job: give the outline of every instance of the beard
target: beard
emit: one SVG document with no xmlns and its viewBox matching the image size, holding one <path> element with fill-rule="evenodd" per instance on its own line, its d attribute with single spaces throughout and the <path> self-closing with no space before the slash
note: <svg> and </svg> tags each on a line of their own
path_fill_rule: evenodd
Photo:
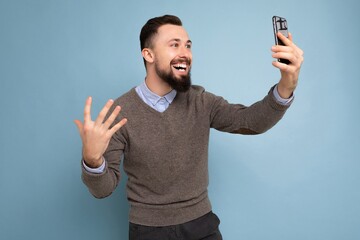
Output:
<svg viewBox="0 0 360 240">
<path fill-rule="evenodd" d="M 167 83 L 175 90 L 179 92 L 184 92 L 188 91 L 191 85 L 191 79 L 190 68 L 188 74 L 183 76 L 178 77 L 174 75 L 171 69 L 170 70 L 169 72 L 166 71 L 159 68 L 157 62 L 155 65 L 155 69 L 157 74 L 163 81 Z"/>
</svg>

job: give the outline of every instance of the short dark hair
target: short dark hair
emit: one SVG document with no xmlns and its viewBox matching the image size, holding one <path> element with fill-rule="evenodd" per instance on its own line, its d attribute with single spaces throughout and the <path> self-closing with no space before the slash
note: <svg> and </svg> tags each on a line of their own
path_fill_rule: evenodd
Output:
<svg viewBox="0 0 360 240">
<path fill-rule="evenodd" d="M 182 25 L 181 19 L 176 16 L 172 15 L 163 15 L 165 16 L 156 17 L 148 20 L 146 24 L 142 27 L 140 34 L 140 44 L 141 50 L 152 46 L 152 41 L 155 35 L 157 34 L 158 28 L 166 24 L 170 24 L 179 26 L 183 26 Z M 144 63 L 146 63 L 145 59 L 144 58 Z"/>
</svg>

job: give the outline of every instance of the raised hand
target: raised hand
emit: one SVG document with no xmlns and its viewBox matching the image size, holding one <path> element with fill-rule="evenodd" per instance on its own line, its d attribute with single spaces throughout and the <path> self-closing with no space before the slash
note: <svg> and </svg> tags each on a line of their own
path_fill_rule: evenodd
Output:
<svg viewBox="0 0 360 240">
<path fill-rule="evenodd" d="M 289 98 L 297 86 L 300 69 L 304 59 L 303 56 L 303 51 L 293 43 L 293 39 L 291 33 L 289 33 L 289 38 L 287 38 L 279 32 L 278 37 L 284 42 L 285 46 L 278 45 L 271 47 L 273 52 L 272 57 L 279 59 L 286 59 L 290 61 L 289 65 L 275 61 L 271 64 L 280 70 L 281 74 L 281 78 L 278 85 L 278 91 L 281 97 L 285 98 Z"/>
<path fill-rule="evenodd" d="M 116 124 L 110 128 L 116 118 L 121 110 L 121 106 L 116 106 L 111 114 L 106 121 L 104 121 L 107 114 L 109 110 L 113 103 L 113 100 L 108 100 L 108 101 L 100 112 L 98 116 L 95 121 L 91 121 L 91 108 L 92 98 L 88 97 L 85 104 L 84 113 L 84 124 L 79 120 L 74 121 L 77 126 L 82 140 L 83 148 L 82 152 L 84 160 L 88 166 L 94 168 L 99 167 L 104 162 L 102 157 L 109 144 L 111 138 L 113 134 L 121 128 L 128 120 L 124 118 Z"/>
</svg>

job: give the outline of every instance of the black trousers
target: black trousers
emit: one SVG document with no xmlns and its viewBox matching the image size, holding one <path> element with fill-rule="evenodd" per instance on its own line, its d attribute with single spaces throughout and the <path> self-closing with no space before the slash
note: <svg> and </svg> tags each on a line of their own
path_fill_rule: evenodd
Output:
<svg viewBox="0 0 360 240">
<path fill-rule="evenodd" d="M 219 229 L 220 220 L 213 212 L 209 212 L 209 213 L 192 221 L 177 225 L 172 226 L 158 227 L 152 227 L 129 223 L 129 240 L 223 240 Z"/>
</svg>

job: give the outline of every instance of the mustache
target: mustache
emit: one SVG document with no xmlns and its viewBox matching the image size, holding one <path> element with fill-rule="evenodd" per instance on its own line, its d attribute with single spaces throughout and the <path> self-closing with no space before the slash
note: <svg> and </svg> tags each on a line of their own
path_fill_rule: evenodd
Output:
<svg viewBox="0 0 360 240">
<path fill-rule="evenodd" d="M 172 60 L 170 64 L 187 63 L 185 64 L 189 65 L 191 64 L 191 60 L 188 58 L 180 58 Z"/>
</svg>

